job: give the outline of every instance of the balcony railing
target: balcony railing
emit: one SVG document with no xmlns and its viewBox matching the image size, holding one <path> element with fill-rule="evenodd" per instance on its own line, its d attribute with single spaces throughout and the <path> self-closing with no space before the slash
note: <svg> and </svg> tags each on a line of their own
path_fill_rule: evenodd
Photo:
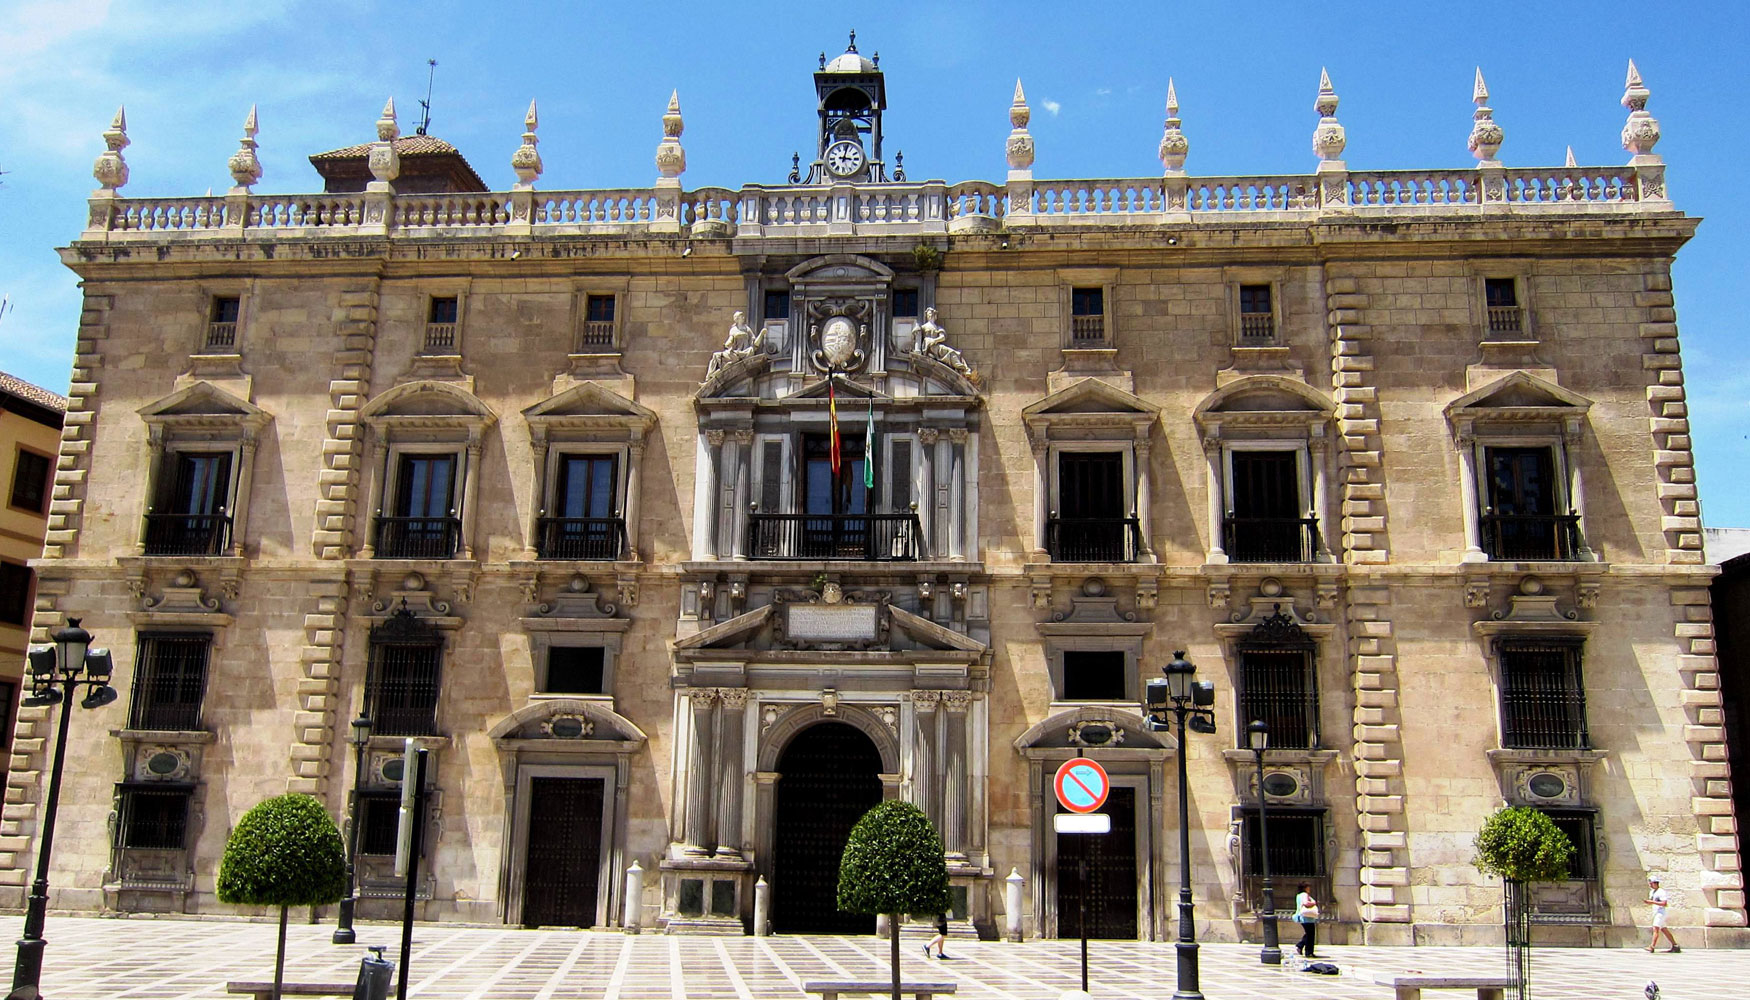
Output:
<svg viewBox="0 0 1750 1000">
<path fill-rule="evenodd" d="M 145 530 L 145 554 L 177 556 L 221 555 L 228 551 L 232 518 L 221 510 L 216 514 L 147 514 Z"/>
<path fill-rule="evenodd" d="M 452 322 L 433 322 L 426 324 L 423 351 L 428 354 L 453 352 L 456 345 L 456 324 Z"/>
<path fill-rule="evenodd" d="M 1573 513 L 1564 515 L 1506 515 L 1486 514 L 1482 519 L 1483 546 L 1490 559 L 1502 561 L 1575 560 L 1580 547 L 1579 516 Z"/>
<path fill-rule="evenodd" d="M 204 347 L 209 351 L 227 350 L 235 346 L 236 328 L 236 321 L 212 321 L 208 324 Z"/>
<path fill-rule="evenodd" d="M 1075 315 L 1071 317 L 1071 325 L 1072 341 L 1077 345 L 1103 344 L 1106 340 L 1104 314 L 1093 314 L 1091 315 Z"/>
<path fill-rule="evenodd" d="M 1223 546 L 1231 562 L 1309 562 L 1314 559 L 1318 546 L 1317 521 L 1313 518 L 1245 517 L 1228 516 L 1223 523 Z"/>
<path fill-rule="evenodd" d="M 1523 316 L 1521 306 L 1490 306 L 1486 309 L 1489 335 L 1494 338 L 1499 338 L 1520 335 L 1523 331 Z"/>
<path fill-rule="evenodd" d="M 914 561 L 918 559 L 918 522 L 915 514 L 756 514 L 750 516 L 748 554 L 753 559 L 821 559 L 867 561 Z"/>
<path fill-rule="evenodd" d="M 583 323 L 578 336 L 579 347 L 588 351 L 611 347 L 613 343 L 614 322 L 610 320 L 590 320 Z"/>
<path fill-rule="evenodd" d="M 1274 317 L 1272 313 L 1242 313 L 1240 317 L 1242 342 L 1252 344 L 1273 342 L 1275 338 Z"/>
<path fill-rule="evenodd" d="M 1046 545 L 1052 560 L 1058 562 L 1095 562 L 1118 563 L 1136 561 L 1140 546 L 1140 520 L 1135 516 L 1126 518 L 1049 518 L 1046 527 Z"/>
<path fill-rule="evenodd" d="M 374 554 L 376 558 L 425 559 L 448 559 L 455 555 L 459 546 L 461 531 L 460 519 L 455 517 L 398 517 L 378 516 L 376 520 L 376 540 Z"/>
<path fill-rule="evenodd" d="M 538 556 L 543 559 L 578 560 L 617 560 L 624 550 L 625 526 L 623 519 L 618 517 L 590 518 L 541 517 L 538 522 Z"/>
</svg>

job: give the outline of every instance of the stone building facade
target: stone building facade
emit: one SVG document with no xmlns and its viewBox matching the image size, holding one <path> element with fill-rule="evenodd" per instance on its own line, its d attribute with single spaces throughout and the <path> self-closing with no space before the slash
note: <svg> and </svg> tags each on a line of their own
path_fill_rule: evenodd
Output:
<svg viewBox="0 0 1750 1000">
<path fill-rule="evenodd" d="M 427 159 L 420 194 L 396 191 L 403 139 L 391 102 L 370 145 L 321 155 L 327 177 L 361 156 L 372 180 L 314 195 L 258 195 L 253 112 L 222 197 L 125 198 L 124 118 L 107 132 L 87 229 L 62 253 L 86 294 L 36 610 L 40 631 L 73 614 L 114 649 L 123 698 L 75 726 L 53 878 L 56 905 L 89 910 L 215 912 L 214 871 L 231 822 L 256 800 L 291 788 L 346 814 L 356 786 L 365 915 L 400 891 L 387 864 L 404 739 L 433 750 L 423 917 L 490 921 L 746 932 L 763 878 L 776 930 L 866 929 L 833 911 L 830 876 L 848 822 L 884 796 L 920 803 L 943 831 L 959 933 L 1071 935 L 1084 893 L 1094 934 L 1165 939 L 1178 867 L 1176 754 L 1186 753 L 1199 932 L 1215 939 L 1256 934 L 1257 796 L 1266 795 L 1278 883 L 1314 882 L 1340 939 L 1390 943 L 1484 940 L 1499 926 L 1500 891 L 1471 867 L 1472 833 L 1503 801 L 1546 808 L 1580 844 L 1575 879 L 1538 890 L 1550 938 L 1616 944 L 1630 936 L 1647 870 L 1663 871 L 1683 943 L 1742 943 L 1745 922 L 1670 275 L 1671 258 L 1696 228 L 1668 199 L 1645 87 L 1630 66 L 1625 167 L 1506 168 L 1479 74 L 1469 170 L 1351 171 L 1331 81 L 1320 81 L 1312 174 L 1197 178 L 1170 83 L 1160 176 L 1116 181 L 1035 180 L 1028 104 L 1016 85 L 1004 183 L 912 181 L 881 151 L 884 75 L 855 46 L 815 72 L 820 147 L 785 183 L 686 191 L 679 100 L 669 102 L 650 189 L 545 191 L 532 104 L 508 192 L 466 190 L 470 167 Z M 22 713 L 0 840 L 0 875 L 19 901 L 37 833 L 46 713 Z M 1184 746 L 1142 724 L 1141 687 L 1179 649 L 1215 684 L 1217 732 Z M 1095 841 L 1052 834 L 1052 772 L 1082 754 L 1111 772 L 1113 833 Z M 1242 733 L 1255 717 L 1274 732 L 1261 790 Z M 355 773 L 348 722 L 363 711 L 375 727 Z M 423 141 L 418 155 L 462 159 L 448 144 Z"/>
</svg>

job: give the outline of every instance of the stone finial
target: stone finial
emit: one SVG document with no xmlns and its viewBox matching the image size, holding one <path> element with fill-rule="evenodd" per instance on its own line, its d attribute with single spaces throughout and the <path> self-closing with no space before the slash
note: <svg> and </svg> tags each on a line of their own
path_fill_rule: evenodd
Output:
<svg viewBox="0 0 1750 1000">
<path fill-rule="evenodd" d="M 512 189 L 526 190 L 532 188 L 534 181 L 542 174 L 543 164 L 537 148 L 538 140 L 536 133 L 538 126 L 538 118 L 536 101 L 532 99 L 524 120 L 525 130 L 521 137 L 522 143 L 512 156 L 511 165 L 519 179 Z"/>
<path fill-rule="evenodd" d="M 389 97 L 376 124 L 378 142 L 373 144 L 366 161 L 374 180 L 367 185 L 367 191 L 390 191 L 392 182 L 399 176 L 399 157 L 393 142 L 400 134 L 393 98 Z"/>
<path fill-rule="evenodd" d="M 93 175 L 99 182 L 103 191 L 114 192 L 126 184 L 130 173 L 121 152 L 130 142 L 126 132 L 125 107 L 120 107 L 107 130 L 102 133 L 107 149 L 94 160 Z"/>
<path fill-rule="evenodd" d="M 256 153 L 257 143 L 254 137 L 258 132 L 258 120 L 257 107 L 253 104 L 244 124 L 240 147 L 229 159 L 228 167 L 235 183 L 232 193 L 246 193 L 251 186 L 259 182 L 263 171 Z"/>
<path fill-rule="evenodd" d="M 391 141 L 399 137 L 400 133 L 393 97 L 391 96 L 387 101 L 379 118 L 376 123 L 377 136 L 380 141 Z"/>
<path fill-rule="evenodd" d="M 1034 141 L 1026 129 L 1032 113 L 1026 103 L 1021 81 L 1017 79 L 1014 96 L 1009 115 L 1012 126 L 1012 131 L 1006 142 L 1007 161 L 1011 171 L 1025 171 L 1031 169 L 1035 156 Z"/>
<path fill-rule="evenodd" d="M 1566 152 L 1564 164 L 1564 168 L 1571 169 L 1577 167 L 1577 164 L 1572 147 L 1571 145 L 1566 147 Z"/>
<path fill-rule="evenodd" d="M 1339 100 L 1326 69 L 1321 68 L 1319 87 L 1315 102 L 1315 111 L 1321 116 L 1313 137 L 1313 150 L 1322 162 L 1336 162 L 1340 160 L 1346 145 L 1346 132 L 1335 116 Z"/>
<path fill-rule="evenodd" d="M 655 159 L 656 165 L 663 178 L 677 178 L 686 170 L 686 156 L 680 141 L 684 128 L 677 91 L 672 92 L 663 119 L 664 138 L 659 145 Z"/>
<path fill-rule="evenodd" d="M 1182 131 L 1179 115 L 1179 106 L 1173 79 L 1169 78 L 1163 134 L 1158 151 L 1165 175 L 1178 175 L 1183 173 L 1183 166 L 1189 151 L 1189 143 Z"/>
<path fill-rule="evenodd" d="M 1622 133 L 1622 147 L 1637 157 L 1654 155 L 1653 149 L 1661 137 L 1659 123 L 1645 108 L 1651 92 L 1644 84 L 1636 66 L 1631 58 L 1628 64 L 1624 95 L 1620 101 L 1630 112 Z"/>
<path fill-rule="evenodd" d="M 1479 66 L 1476 71 L 1473 100 L 1477 107 L 1473 115 L 1473 126 L 1468 139 L 1468 148 L 1480 163 L 1494 164 L 1498 150 L 1504 140 L 1504 131 L 1492 118 L 1492 109 L 1487 105 L 1489 93 L 1482 73 Z"/>
</svg>

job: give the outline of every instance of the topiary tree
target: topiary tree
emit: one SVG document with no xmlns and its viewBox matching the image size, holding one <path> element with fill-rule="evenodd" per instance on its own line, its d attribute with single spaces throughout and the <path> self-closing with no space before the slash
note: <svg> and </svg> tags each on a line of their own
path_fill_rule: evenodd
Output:
<svg viewBox="0 0 1750 1000">
<path fill-rule="evenodd" d="M 313 906 L 337 902 L 347 893 L 344 847 L 337 826 L 315 797 L 289 793 L 259 803 L 244 815 L 231 834 L 222 859 L 217 882 L 217 896 L 224 903 L 280 907 L 273 998 L 279 1000 L 283 974 L 288 907 Z"/>
<path fill-rule="evenodd" d="M 836 902 L 841 911 L 869 915 L 889 914 L 893 1000 L 900 1000 L 899 934 L 902 914 L 936 914 L 946 912 L 950 906 L 949 885 L 942 840 L 927 816 L 917 806 L 901 801 L 884 801 L 869 811 L 853 827 L 842 855 Z"/>
<path fill-rule="evenodd" d="M 1568 837 L 1542 811 L 1524 807 L 1505 807 L 1488 817 L 1475 839 L 1476 865 L 1483 873 L 1503 878 L 1504 918 L 1509 971 L 1521 1000 L 1525 998 L 1529 972 L 1530 916 L 1525 887 L 1528 883 L 1565 880 L 1576 849 Z"/>
</svg>

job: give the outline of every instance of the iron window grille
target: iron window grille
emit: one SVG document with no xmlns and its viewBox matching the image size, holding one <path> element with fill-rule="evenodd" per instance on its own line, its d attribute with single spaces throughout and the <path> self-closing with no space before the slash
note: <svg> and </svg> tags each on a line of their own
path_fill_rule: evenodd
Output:
<svg viewBox="0 0 1750 1000">
<path fill-rule="evenodd" d="M 1314 749 L 1319 745 L 1315 645 L 1298 623 L 1279 609 L 1261 621 L 1243 639 L 1238 650 L 1238 699 L 1239 720 L 1236 725 L 1240 747 L 1244 747 L 1245 725 L 1252 720 L 1263 720 L 1269 727 L 1270 745 L 1278 749 Z"/>
<path fill-rule="evenodd" d="M 419 736 L 436 734 L 435 715 L 439 693 L 443 640 L 436 630 L 420 620 L 404 606 L 372 630 L 370 662 L 365 693 L 365 714 L 373 720 L 373 733 L 385 736 Z"/>
<path fill-rule="evenodd" d="M 45 513 L 49 490 L 51 459 L 47 456 L 35 452 L 18 449 L 16 456 L 10 499 L 10 507 L 38 514 Z"/>
<path fill-rule="evenodd" d="M 1266 284 L 1239 285 L 1240 338 L 1243 344 L 1271 343 L 1276 337 L 1271 285 Z"/>
<path fill-rule="evenodd" d="M 201 726 L 201 712 L 210 656 L 211 636 L 204 634 L 149 634 L 138 637 L 135 676 L 130 705 L 129 729 L 151 731 L 198 731 Z"/>
<path fill-rule="evenodd" d="M 374 789 L 361 791 L 359 795 L 359 829 L 358 854 L 374 856 L 393 856 L 397 849 L 400 793 L 399 789 L 389 790 Z"/>
<path fill-rule="evenodd" d="M 1503 748 L 1512 749 L 1580 750 L 1590 748 L 1582 671 L 1583 639 L 1503 639 L 1498 646 L 1500 666 L 1500 705 Z"/>
<path fill-rule="evenodd" d="M 1331 905 L 1329 873 L 1326 856 L 1326 811 L 1322 809 L 1299 809 L 1271 806 L 1268 810 L 1269 865 L 1276 913 L 1293 913 L 1298 883 L 1306 882 L 1313 897 L 1320 902 L 1322 909 Z M 1242 809 L 1242 834 L 1245 871 L 1245 897 L 1251 910 L 1258 913 L 1262 908 L 1263 857 L 1260 845 L 1258 811 L 1255 802 Z"/>
<path fill-rule="evenodd" d="M 176 787 L 122 785 L 119 792 L 120 804 L 116 847 L 135 850 L 185 850 L 192 788 Z"/>
</svg>

